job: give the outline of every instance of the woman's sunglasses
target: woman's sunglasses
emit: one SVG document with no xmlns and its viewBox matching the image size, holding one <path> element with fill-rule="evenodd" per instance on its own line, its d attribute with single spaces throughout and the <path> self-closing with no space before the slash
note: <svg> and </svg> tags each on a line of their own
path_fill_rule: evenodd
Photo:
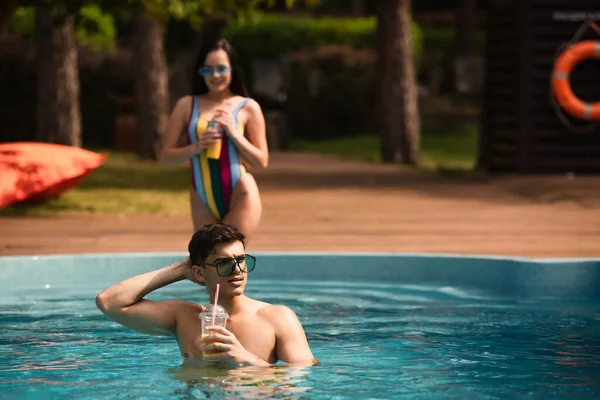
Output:
<svg viewBox="0 0 600 400">
<path fill-rule="evenodd" d="M 221 65 L 216 67 L 210 66 L 203 66 L 199 68 L 199 74 L 203 76 L 213 76 L 215 73 L 220 76 L 224 75 L 229 72 L 230 72 L 231 68 L 231 66 L 230 66 Z"/>
<path fill-rule="evenodd" d="M 218 276 L 225 277 L 232 275 L 237 267 L 239 267 L 240 271 L 244 273 L 248 273 L 253 271 L 255 267 L 256 262 L 256 258 L 248 254 L 243 255 L 235 258 L 217 259 L 213 264 L 207 263 L 202 264 L 216 268 Z"/>
</svg>

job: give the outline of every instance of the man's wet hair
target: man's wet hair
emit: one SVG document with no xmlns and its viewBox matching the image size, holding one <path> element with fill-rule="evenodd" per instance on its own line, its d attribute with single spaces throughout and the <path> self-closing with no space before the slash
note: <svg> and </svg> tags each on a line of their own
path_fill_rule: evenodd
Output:
<svg viewBox="0 0 600 400">
<path fill-rule="evenodd" d="M 245 235 L 234 226 L 222 223 L 214 223 L 205 225 L 195 232 L 190 241 L 188 247 L 189 254 L 192 265 L 196 265 L 200 266 L 204 264 L 209 255 L 215 252 L 215 248 L 222 244 L 240 241 L 245 246 Z"/>
</svg>

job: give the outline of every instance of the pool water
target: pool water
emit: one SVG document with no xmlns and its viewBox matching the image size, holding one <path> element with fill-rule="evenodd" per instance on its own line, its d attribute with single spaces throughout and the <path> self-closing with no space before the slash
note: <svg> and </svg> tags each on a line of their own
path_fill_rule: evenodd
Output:
<svg viewBox="0 0 600 400">
<path fill-rule="evenodd" d="M 3 293 L 0 299 L 0 380 L 3 399 L 93 399 L 163 398 L 176 399 L 209 398 L 405 399 L 499 399 L 510 398 L 545 399 L 579 399 L 600 397 L 600 302 L 587 298 L 566 300 L 548 297 L 522 299 L 453 286 L 367 282 L 251 279 L 246 292 L 249 296 L 272 303 L 284 304 L 295 310 L 305 329 L 313 352 L 322 364 L 314 367 L 241 368 L 233 370 L 184 370 L 180 366 L 182 360 L 174 339 L 138 334 L 110 321 L 96 309 L 93 297 L 112 280 L 75 286 L 71 285 L 16 289 Z M 182 298 L 204 304 L 207 300 L 204 288 L 181 282 L 151 294 L 150 299 Z"/>
</svg>

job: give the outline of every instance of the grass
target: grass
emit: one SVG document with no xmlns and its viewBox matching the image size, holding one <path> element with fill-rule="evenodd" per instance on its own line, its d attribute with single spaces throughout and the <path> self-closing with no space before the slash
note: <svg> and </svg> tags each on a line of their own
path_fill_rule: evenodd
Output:
<svg viewBox="0 0 600 400">
<path fill-rule="evenodd" d="M 38 204 L 24 204 L 14 205 L 0 210 L 0 215 L 30 215 L 41 216 L 61 214 L 115 214 L 124 213 L 184 213 L 189 211 L 189 201 L 190 171 L 184 166 L 166 167 L 155 162 L 141 161 L 131 154 L 125 153 L 111 152 L 103 165 L 91 174 L 77 187 L 64 193 L 60 197 L 51 199 Z"/>
<path fill-rule="evenodd" d="M 477 154 L 477 131 L 472 125 L 465 125 L 450 132 L 441 132 L 436 129 L 424 127 L 422 131 L 421 144 L 421 159 L 419 167 L 427 170 L 444 171 L 467 171 L 473 169 Z M 381 162 L 380 151 L 380 138 L 374 135 L 364 135 L 356 137 L 315 141 L 296 141 L 291 144 L 291 151 L 312 152 L 334 156 L 344 159 L 377 163 Z"/>
<path fill-rule="evenodd" d="M 141 161 L 131 154 L 115 152 L 110 152 L 104 164 L 85 179 L 80 185 L 58 197 L 38 204 L 24 204 L 14 205 L 0 210 L 0 216 L 42 216 L 66 214 L 114 214 L 137 213 L 159 213 L 176 214 L 189 212 L 190 171 L 186 166 L 166 167 L 155 162 Z M 422 136 L 421 168 L 443 172 L 454 171 L 466 171 L 472 169 L 476 157 L 477 135 L 473 127 L 466 126 L 446 133 L 431 129 L 424 129 Z M 321 153 L 346 159 L 370 162 L 380 162 L 378 137 L 371 134 L 357 137 L 314 141 L 296 141 L 292 143 L 291 150 L 296 151 Z"/>
</svg>

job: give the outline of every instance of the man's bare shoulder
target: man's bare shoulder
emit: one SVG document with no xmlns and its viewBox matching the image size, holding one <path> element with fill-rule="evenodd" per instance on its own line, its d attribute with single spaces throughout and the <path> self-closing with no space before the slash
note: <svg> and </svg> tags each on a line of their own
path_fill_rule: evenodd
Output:
<svg viewBox="0 0 600 400">
<path fill-rule="evenodd" d="M 273 323 L 275 325 L 280 325 L 297 324 L 298 319 L 294 311 L 290 308 L 286 306 L 282 305 L 277 305 L 261 302 L 259 309 L 257 310 L 257 314 Z"/>
</svg>

